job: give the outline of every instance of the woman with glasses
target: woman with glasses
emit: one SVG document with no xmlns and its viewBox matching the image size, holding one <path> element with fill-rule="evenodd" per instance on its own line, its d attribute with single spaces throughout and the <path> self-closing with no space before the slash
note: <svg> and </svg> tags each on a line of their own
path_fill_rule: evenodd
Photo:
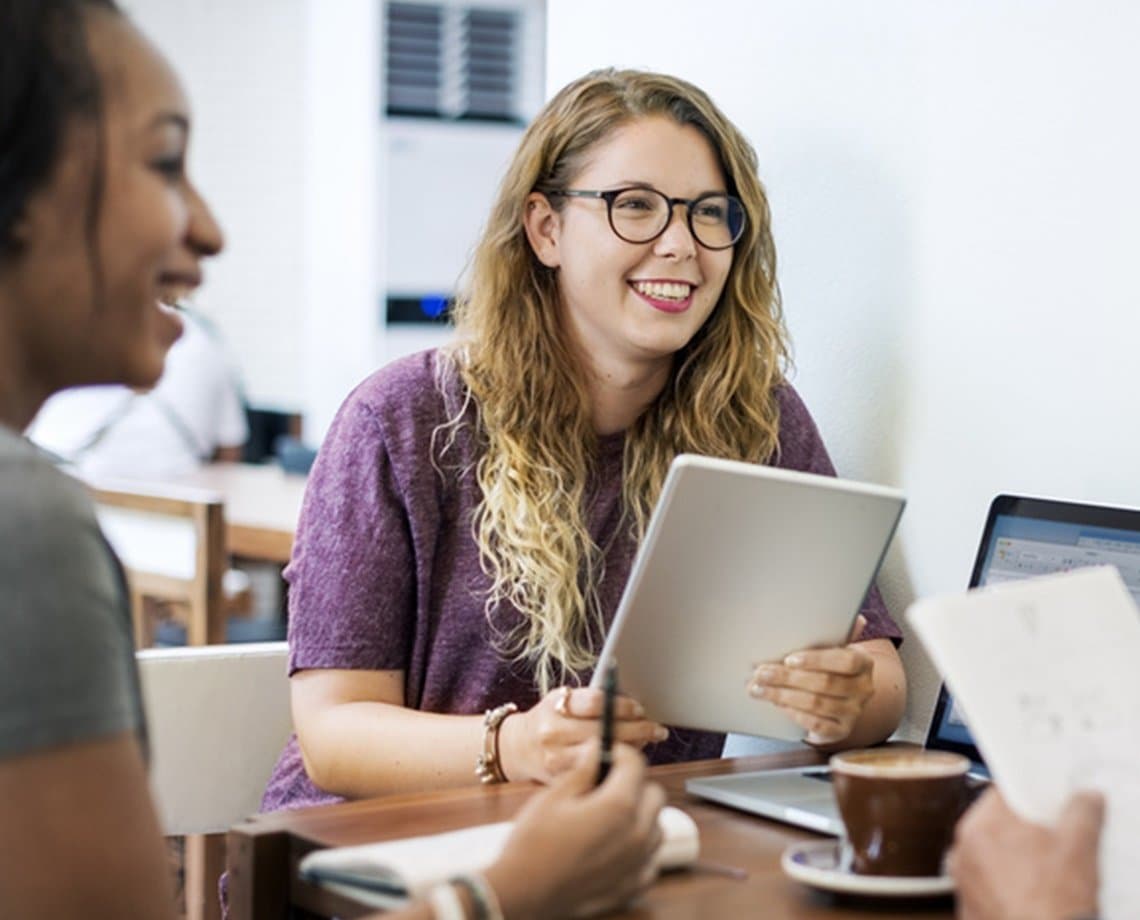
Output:
<svg viewBox="0 0 1140 920">
<path fill-rule="evenodd" d="M 549 780 L 567 768 L 579 748 L 599 733 L 600 693 L 585 687 L 626 581 L 636 549 L 672 458 L 686 451 L 833 475 L 833 469 L 813 422 L 783 373 L 786 356 L 767 203 L 751 146 L 702 91 L 678 79 L 646 72 L 600 70 L 564 87 L 530 125 L 503 180 L 455 312 L 456 344 L 398 361 L 362 383 L 341 408 L 313 469 L 289 569 L 292 689 L 296 734 L 279 762 L 263 804 L 271 809 L 330 799 L 504 780 Z M 859 640 L 845 647 L 807 651 L 741 676 L 741 690 L 781 705 L 823 748 L 870 744 L 890 735 L 901 715 L 906 685 L 894 644 L 900 634 L 873 590 L 863 610 Z M 637 700 L 620 698 L 615 735 L 659 762 L 720 756 L 724 735 L 670 729 L 648 720 Z"/>
</svg>

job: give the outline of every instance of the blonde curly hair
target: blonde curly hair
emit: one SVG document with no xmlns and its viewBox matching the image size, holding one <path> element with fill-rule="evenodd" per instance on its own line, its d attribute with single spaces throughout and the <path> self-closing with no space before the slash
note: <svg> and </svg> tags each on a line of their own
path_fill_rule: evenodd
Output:
<svg viewBox="0 0 1140 920">
<path fill-rule="evenodd" d="M 768 461 L 777 449 L 779 422 L 775 390 L 785 374 L 788 352 L 779 299 L 769 209 L 752 146 L 703 91 L 683 80 L 652 72 L 606 69 L 588 74 L 560 90 L 530 125 L 502 182 L 455 309 L 457 336 L 447 355 L 476 408 L 477 435 L 483 449 L 474 471 L 482 496 L 472 527 L 491 586 L 485 606 L 489 617 L 505 601 L 521 611 L 524 625 L 508 634 L 498 633 L 502 652 L 532 663 L 540 691 L 577 678 L 597 661 L 589 638 L 603 631 L 596 590 L 600 582 L 602 551 L 590 537 L 582 506 L 597 447 L 582 367 L 559 321 L 557 272 L 543 265 L 532 251 L 524 230 L 524 207 L 531 192 L 569 188 L 595 146 L 624 124 L 648 116 L 663 116 L 701 131 L 716 153 L 730 193 L 743 200 L 748 219 L 721 296 L 707 322 L 676 355 L 669 382 L 654 402 L 626 432 L 623 460 L 623 501 L 626 524 L 640 540 L 672 459 L 682 451 L 757 462 Z M 552 207 L 560 208 L 564 198 L 550 196 Z M 449 424 L 462 425 L 463 411 Z"/>
</svg>

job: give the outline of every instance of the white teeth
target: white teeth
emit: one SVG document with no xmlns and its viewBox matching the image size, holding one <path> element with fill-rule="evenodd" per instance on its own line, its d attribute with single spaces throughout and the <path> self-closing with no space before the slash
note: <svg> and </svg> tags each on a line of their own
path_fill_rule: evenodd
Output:
<svg viewBox="0 0 1140 920">
<path fill-rule="evenodd" d="M 676 282 L 633 282 L 633 286 L 640 294 L 658 299 L 680 301 L 686 299 L 691 291 L 691 287 L 688 283 Z"/>
</svg>

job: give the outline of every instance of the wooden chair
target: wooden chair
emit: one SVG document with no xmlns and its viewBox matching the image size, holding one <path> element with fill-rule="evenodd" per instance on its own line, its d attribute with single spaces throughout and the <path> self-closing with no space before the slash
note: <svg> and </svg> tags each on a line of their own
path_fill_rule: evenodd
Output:
<svg viewBox="0 0 1140 920">
<path fill-rule="evenodd" d="M 188 645 L 195 646 L 225 643 L 226 610 L 221 582 L 227 565 L 223 500 L 218 493 L 177 487 L 140 487 L 130 483 L 90 483 L 99 524 L 127 570 L 136 643 L 140 649 L 153 645 L 155 618 L 151 613 L 157 602 L 185 623 Z"/>
<path fill-rule="evenodd" d="M 186 835 L 185 868 L 186 920 L 212 920 L 220 915 L 217 881 L 225 866 L 225 835 L 229 828 L 258 811 L 262 794 L 278 757 L 292 731 L 286 642 L 143 650 L 137 652 L 143 701 L 147 713 L 151 759 L 151 784 L 164 833 L 173 836 Z"/>
</svg>

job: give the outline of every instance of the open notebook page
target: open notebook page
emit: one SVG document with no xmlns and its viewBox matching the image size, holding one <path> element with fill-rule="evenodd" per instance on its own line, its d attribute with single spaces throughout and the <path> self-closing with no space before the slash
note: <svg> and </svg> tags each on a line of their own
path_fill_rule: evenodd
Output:
<svg viewBox="0 0 1140 920">
<path fill-rule="evenodd" d="M 459 874 L 482 871 L 493 863 L 503 848 L 512 827 L 512 822 L 500 822 L 443 833 L 363 845 L 322 850 L 309 854 L 300 862 L 301 877 L 341 892 L 371 906 L 390 907 L 424 894 L 433 886 Z M 682 868 L 696 861 L 699 850 L 699 831 L 690 816 L 676 807 L 666 806 L 658 817 L 664 838 L 655 858 L 659 869 Z"/>
</svg>

